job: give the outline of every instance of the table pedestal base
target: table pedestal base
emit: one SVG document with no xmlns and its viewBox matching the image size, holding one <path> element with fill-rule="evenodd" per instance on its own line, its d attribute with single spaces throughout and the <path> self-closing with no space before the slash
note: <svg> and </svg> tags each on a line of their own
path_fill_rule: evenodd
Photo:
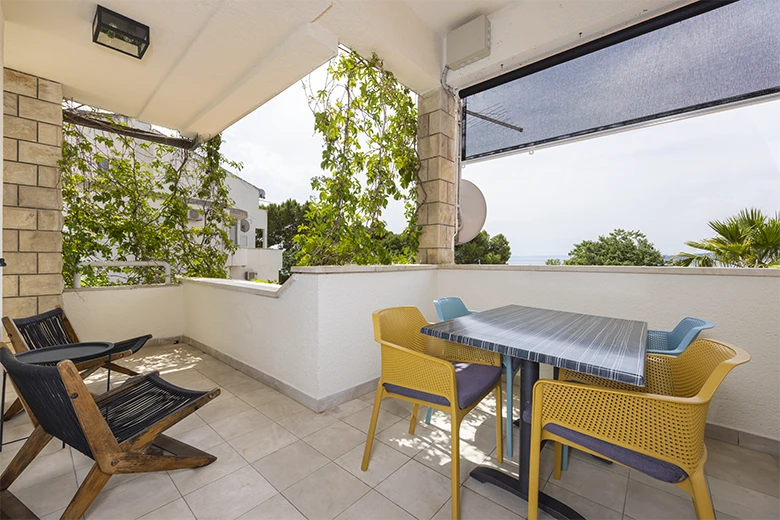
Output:
<svg viewBox="0 0 780 520">
<path fill-rule="evenodd" d="M 527 501 L 527 494 L 517 488 L 518 482 L 517 478 L 513 477 L 493 468 L 483 467 L 477 467 L 469 474 L 479 482 L 491 484 L 501 488 Z M 584 517 L 572 508 L 552 497 L 540 491 L 539 494 L 539 508 L 554 517 L 560 520 L 584 520 Z"/>
</svg>

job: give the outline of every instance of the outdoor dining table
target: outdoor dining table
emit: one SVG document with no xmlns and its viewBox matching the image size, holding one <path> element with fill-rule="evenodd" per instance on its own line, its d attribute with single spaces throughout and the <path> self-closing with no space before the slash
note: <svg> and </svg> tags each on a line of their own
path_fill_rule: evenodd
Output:
<svg viewBox="0 0 780 520">
<path fill-rule="evenodd" d="M 542 363 L 643 387 L 647 326 L 645 322 L 515 305 L 508 305 L 497 308 L 422 327 L 421 333 L 446 340 L 504 354 L 521 359 L 520 404 L 522 417 L 525 410 L 531 411 L 534 384 L 539 378 L 539 364 Z M 520 420 L 519 477 L 515 478 L 495 468 L 481 466 L 471 471 L 471 476 L 481 482 L 493 484 L 526 500 L 528 490 L 531 425 Z M 582 519 L 581 515 L 565 504 L 540 491 L 539 496 L 539 507 L 556 518 L 567 519 Z"/>
</svg>

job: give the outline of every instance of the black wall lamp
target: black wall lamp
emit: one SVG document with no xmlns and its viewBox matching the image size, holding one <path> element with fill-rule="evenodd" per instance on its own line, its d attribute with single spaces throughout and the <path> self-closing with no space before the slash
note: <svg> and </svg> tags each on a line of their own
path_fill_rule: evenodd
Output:
<svg viewBox="0 0 780 520">
<path fill-rule="evenodd" d="M 150 27 L 98 5 L 93 24 L 93 42 L 110 48 L 125 54 L 141 59 L 148 48 L 150 43 Z"/>
</svg>

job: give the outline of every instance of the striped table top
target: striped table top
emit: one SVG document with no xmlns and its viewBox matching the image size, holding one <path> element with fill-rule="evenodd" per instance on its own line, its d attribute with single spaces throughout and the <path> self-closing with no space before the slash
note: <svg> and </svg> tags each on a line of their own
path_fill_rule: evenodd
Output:
<svg viewBox="0 0 780 520">
<path fill-rule="evenodd" d="M 584 373 L 638 386 L 644 386 L 644 371 L 647 329 L 645 322 L 574 313 L 514 305 L 510 305 L 426 326 L 421 329 L 422 333 L 446 340 Z"/>
</svg>

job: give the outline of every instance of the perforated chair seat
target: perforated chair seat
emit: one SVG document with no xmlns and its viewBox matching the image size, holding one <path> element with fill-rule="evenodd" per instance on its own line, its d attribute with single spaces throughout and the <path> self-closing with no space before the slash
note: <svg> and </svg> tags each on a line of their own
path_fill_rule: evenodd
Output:
<svg viewBox="0 0 780 520">
<path fill-rule="evenodd" d="M 617 445 L 576 431 L 554 423 L 548 423 L 543 428 L 553 434 L 566 439 L 626 466 L 661 481 L 669 483 L 678 483 L 688 478 L 688 474 L 679 466 Z M 527 423 L 531 421 L 530 408 L 523 413 L 523 421 Z"/>
<path fill-rule="evenodd" d="M 456 373 L 458 405 L 460 409 L 468 408 L 494 387 L 501 375 L 501 368 L 484 365 L 460 363 L 453 363 Z M 449 406 L 451 402 L 445 397 L 391 384 L 385 384 L 386 391 L 412 398 L 417 399 L 444 406 Z"/>
<path fill-rule="evenodd" d="M 116 394 L 106 401 L 99 403 L 99 409 L 119 444 L 124 442 L 180 409 L 185 407 L 208 393 L 204 391 L 187 390 L 167 382 L 155 374 L 150 374 L 144 381 Z"/>
<path fill-rule="evenodd" d="M 147 341 L 153 337 L 151 334 L 146 335 L 121 341 L 115 343 L 115 347 L 111 350 L 112 354 L 123 352 L 130 350 L 134 354 L 140 350 L 147 342 Z"/>
</svg>

